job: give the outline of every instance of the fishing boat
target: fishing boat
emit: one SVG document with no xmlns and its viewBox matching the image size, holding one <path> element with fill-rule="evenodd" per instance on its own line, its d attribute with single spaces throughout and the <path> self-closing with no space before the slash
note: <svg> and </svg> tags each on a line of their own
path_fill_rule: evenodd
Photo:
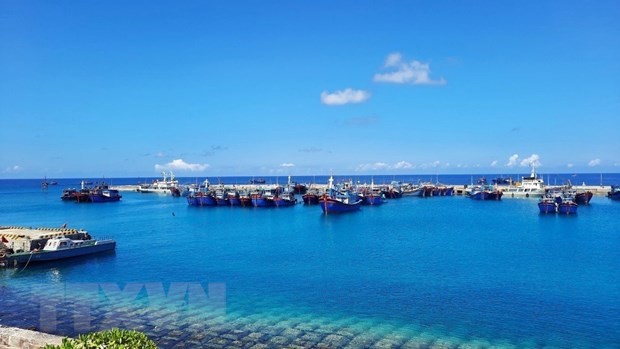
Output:
<svg viewBox="0 0 620 349">
<path fill-rule="evenodd" d="M 275 196 L 270 192 L 266 190 L 257 190 L 250 193 L 251 202 L 253 207 L 275 207 L 274 198 Z"/>
<path fill-rule="evenodd" d="M 77 194 L 80 192 L 76 189 L 72 188 L 67 188 L 69 189 L 64 189 L 60 198 L 64 201 L 77 201 Z"/>
<path fill-rule="evenodd" d="M 561 200 L 557 205 L 557 211 L 559 214 L 563 214 L 568 215 L 577 213 L 577 209 L 579 205 L 576 203 L 573 196 L 569 194 L 564 194 L 561 196 Z"/>
<path fill-rule="evenodd" d="M 328 185 L 327 192 L 320 197 L 319 202 L 321 208 L 325 214 L 350 212 L 359 210 L 362 202 L 355 194 L 348 191 L 344 191 L 336 190 L 333 184 L 333 176 L 330 176 Z"/>
<path fill-rule="evenodd" d="M 287 207 L 294 206 L 298 200 L 294 197 L 293 193 L 285 192 L 286 193 L 279 194 L 273 198 L 274 205 L 277 207 Z"/>
<path fill-rule="evenodd" d="M 427 183 L 423 183 L 412 187 L 412 189 L 408 191 L 406 195 L 410 196 L 425 197 L 432 197 L 435 190 L 435 186 L 433 184 Z"/>
<path fill-rule="evenodd" d="M 89 189 L 88 198 L 90 202 L 95 203 L 113 202 L 120 201 L 122 197 L 117 189 L 110 189 L 108 185 L 103 181 L 102 184 L 90 190 Z"/>
<path fill-rule="evenodd" d="M 21 264 L 38 263 L 94 254 L 111 251 L 115 249 L 117 243 L 113 240 L 95 240 L 86 231 L 73 229 L 61 228 L 37 228 L 37 229 L 18 227 L 0 227 L 0 234 L 1 238 L 0 249 L 0 265 L 9 266 L 16 266 Z"/>
<path fill-rule="evenodd" d="M 574 195 L 575 202 L 579 205 L 588 205 L 590 201 L 594 194 L 590 191 L 576 191 Z"/>
<path fill-rule="evenodd" d="M 608 192 L 608 197 L 613 200 L 620 200 L 620 186 L 616 185 L 612 185 L 611 187 L 611 191 Z"/>
<path fill-rule="evenodd" d="M 274 193 L 273 202 L 276 207 L 289 207 L 293 206 L 297 203 L 297 199 L 295 198 L 296 188 L 296 184 L 293 183 L 290 176 L 288 176 L 288 181 L 286 186 L 282 189 L 281 187 L 277 187 Z"/>
<path fill-rule="evenodd" d="M 227 191 L 222 187 L 216 189 L 214 194 L 216 202 L 218 206 L 230 206 L 230 202 L 229 200 Z"/>
<path fill-rule="evenodd" d="M 319 202 L 320 195 L 318 190 L 316 189 L 311 189 L 305 193 L 302 197 L 303 203 L 306 205 L 317 205 Z"/>
<path fill-rule="evenodd" d="M 541 198 L 538 204 L 539 209 L 540 213 L 556 213 L 557 209 L 557 204 L 556 199 L 552 196 L 546 196 L 542 198 Z"/>
<path fill-rule="evenodd" d="M 217 202 L 212 192 L 210 191 L 201 190 L 191 194 L 186 197 L 189 206 L 199 206 L 201 207 L 206 206 L 216 206 Z"/>
<path fill-rule="evenodd" d="M 384 194 L 380 188 L 374 185 L 374 180 L 372 180 L 370 186 L 364 187 L 358 192 L 358 196 L 362 201 L 362 205 L 378 206 L 383 204 L 385 198 Z"/>
<path fill-rule="evenodd" d="M 470 199 L 479 200 L 501 200 L 503 193 L 501 190 L 496 189 L 491 186 L 484 185 L 480 185 L 473 188 L 469 196 Z"/>
</svg>

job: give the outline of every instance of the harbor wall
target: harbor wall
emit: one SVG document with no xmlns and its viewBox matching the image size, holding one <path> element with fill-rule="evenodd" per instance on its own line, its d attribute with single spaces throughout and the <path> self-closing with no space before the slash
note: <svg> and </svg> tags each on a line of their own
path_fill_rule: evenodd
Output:
<svg viewBox="0 0 620 349">
<path fill-rule="evenodd" d="M 22 329 L 13 327 L 8 327 L 0 325 L 0 349 L 38 349 L 43 347 L 47 344 L 60 345 L 63 337 L 58 336 L 35 331 Z"/>
</svg>

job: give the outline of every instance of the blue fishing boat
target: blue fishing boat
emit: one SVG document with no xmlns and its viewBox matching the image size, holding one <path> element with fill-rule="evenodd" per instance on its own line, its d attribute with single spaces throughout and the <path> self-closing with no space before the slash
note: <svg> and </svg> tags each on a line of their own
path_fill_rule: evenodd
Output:
<svg viewBox="0 0 620 349">
<path fill-rule="evenodd" d="M 362 205 L 378 206 L 383 204 L 385 200 L 385 196 L 381 188 L 375 186 L 374 179 L 371 182 L 370 186 L 365 186 L 358 188 L 358 196 L 362 201 Z M 399 190 L 401 193 L 403 192 Z"/>
<path fill-rule="evenodd" d="M 216 204 L 219 206 L 230 206 L 229 198 L 227 192 L 222 188 L 220 188 L 215 191 L 214 197 L 215 195 Z"/>
<path fill-rule="evenodd" d="M 563 214 L 568 215 L 577 213 L 577 209 L 579 205 L 575 202 L 573 197 L 569 195 L 563 195 L 562 198 L 561 202 L 557 204 L 557 211 L 559 214 Z"/>
<path fill-rule="evenodd" d="M 340 191 L 335 189 L 333 185 L 333 177 L 330 176 L 327 192 L 318 200 L 322 210 L 325 214 L 350 212 L 359 210 L 362 202 L 357 196 L 357 195 L 348 191 Z"/>
<path fill-rule="evenodd" d="M 216 206 L 217 202 L 215 198 L 212 193 L 213 192 L 207 191 L 200 191 L 195 193 L 194 193 L 187 196 L 188 205 L 193 206 Z"/>
<path fill-rule="evenodd" d="M 541 198 L 538 204 L 539 209 L 540 213 L 556 213 L 557 209 L 557 203 L 555 198 L 551 196 L 546 196 L 542 198 Z"/>
<path fill-rule="evenodd" d="M 479 200 L 494 200 L 496 201 L 501 200 L 503 193 L 501 190 L 494 189 L 493 187 L 489 186 L 481 185 L 483 186 L 478 186 L 474 187 L 469 196 L 470 199 Z"/>
<path fill-rule="evenodd" d="M 611 187 L 611 191 L 608 192 L 608 197 L 613 200 L 620 200 L 620 186 L 616 185 L 612 185 Z"/>
<path fill-rule="evenodd" d="M 239 192 L 235 190 L 230 190 L 232 191 L 227 191 L 227 195 L 228 201 L 231 206 L 242 206 L 242 203 L 241 198 Z"/>
<path fill-rule="evenodd" d="M 256 191 L 251 193 L 250 195 L 252 206 L 257 207 L 274 207 L 275 205 L 274 200 L 274 196 L 270 193 L 266 191 L 262 190 L 258 191 Z"/>
<path fill-rule="evenodd" d="M 274 205 L 277 207 L 288 207 L 293 206 L 296 204 L 297 200 L 292 193 L 283 193 L 278 195 L 273 198 Z"/>
</svg>

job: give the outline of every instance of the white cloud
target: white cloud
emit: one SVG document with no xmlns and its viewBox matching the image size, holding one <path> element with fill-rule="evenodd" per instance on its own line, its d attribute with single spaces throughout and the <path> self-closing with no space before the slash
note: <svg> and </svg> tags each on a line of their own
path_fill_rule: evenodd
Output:
<svg viewBox="0 0 620 349">
<path fill-rule="evenodd" d="M 490 166 L 492 167 L 496 167 L 498 163 L 498 162 L 499 161 L 495 160 L 491 162 Z"/>
<path fill-rule="evenodd" d="M 384 64 L 384 69 L 394 68 L 393 70 L 385 73 L 379 73 L 375 74 L 373 80 L 376 82 L 383 82 L 403 84 L 407 83 L 417 85 L 442 85 L 446 84 L 446 80 L 443 78 L 436 80 L 430 79 L 430 65 L 416 60 L 409 62 L 403 61 L 402 57 L 400 53 L 392 53 L 388 55 Z"/>
<path fill-rule="evenodd" d="M 541 166 L 541 164 L 539 160 L 539 156 L 536 154 L 532 154 L 530 157 L 526 158 L 521 161 L 520 166 L 525 167 L 531 167 L 529 166 L 537 167 Z"/>
<path fill-rule="evenodd" d="M 167 155 L 163 152 L 159 152 L 155 154 L 156 157 L 161 158 L 165 157 Z"/>
<path fill-rule="evenodd" d="M 356 169 L 356 171 L 378 170 L 385 170 L 390 168 L 390 167 L 387 163 L 381 162 L 374 162 L 376 163 L 371 163 L 363 164 L 359 165 Z"/>
<path fill-rule="evenodd" d="M 17 165 L 12 165 L 14 166 L 10 166 L 6 168 L 5 168 L 4 172 L 7 173 L 11 173 L 20 172 L 23 168 L 21 166 Z"/>
<path fill-rule="evenodd" d="M 569 163 L 567 165 L 568 168 L 572 168 L 574 165 L 575 164 Z"/>
<path fill-rule="evenodd" d="M 519 155 L 517 154 L 513 154 L 513 155 L 509 157 L 509 161 L 506 165 L 507 167 L 511 167 L 515 166 L 519 157 Z"/>
<path fill-rule="evenodd" d="M 283 163 L 279 165 L 281 166 L 279 167 L 293 167 L 296 165 L 292 163 Z"/>
<path fill-rule="evenodd" d="M 342 105 L 352 103 L 361 103 L 369 99 L 371 95 L 369 92 L 361 90 L 354 90 L 350 88 L 346 88 L 348 89 L 338 91 L 331 93 L 324 91 L 321 94 L 321 103 L 328 105 Z"/>
<path fill-rule="evenodd" d="M 588 164 L 589 167 L 594 167 L 600 164 L 601 162 L 602 161 L 598 158 L 595 159 L 591 160 L 590 160 Z"/>
<path fill-rule="evenodd" d="M 169 170 L 194 171 L 201 171 L 205 170 L 210 166 L 207 164 L 195 164 L 187 163 L 181 159 L 176 159 L 164 165 L 156 164 L 155 167 L 156 171 Z"/>
<path fill-rule="evenodd" d="M 394 166 L 395 169 L 410 169 L 414 167 L 413 164 L 410 163 L 406 161 L 398 161 Z"/>
</svg>

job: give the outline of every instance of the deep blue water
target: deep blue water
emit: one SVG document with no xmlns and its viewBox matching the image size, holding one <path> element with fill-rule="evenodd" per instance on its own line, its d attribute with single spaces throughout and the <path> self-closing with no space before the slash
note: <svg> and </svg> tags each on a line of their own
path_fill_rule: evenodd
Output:
<svg viewBox="0 0 620 349">
<path fill-rule="evenodd" d="M 392 200 L 380 207 L 365 207 L 353 214 L 324 216 L 318 206 L 273 209 L 214 207 L 188 207 L 184 199 L 125 191 L 122 202 L 101 204 L 64 203 L 59 198 L 63 186 L 76 186 L 80 180 L 60 179 L 58 185 L 42 191 L 37 180 L 0 180 L 0 224 L 33 226 L 86 228 L 95 237 L 112 237 L 119 243 L 115 254 L 0 271 L 1 324 L 36 328 L 65 335 L 119 325 L 144 330 L 164 348 L 184 341 L 209 346 L 200 332 L 244 336 L 252 332 L 265 333 L 256 343 L 288 339 L 288 345 L 302 337 L 308 346 L 314 341 L 336 340 L 330 344 L 364 347 L 382 341 L 398 346 L 414 343 L 458 345 L 538 347 L 618 347 L 620 335 L 620 203 L 596 196 L 589 206 L 580 206 L 577 217 L 539 215 L 535 199 L 505 199 L 499 202 L 480 202 L 461 197 L 407 198 Z M 572 183 L 598 184 L 601 175 L 564 175 L 575 179 Z M 85 310 L 71 304 L 87 302 L 88 325 L 80 325 L 74 314 Z M 438 177 L 442 183 L 469 184 L 470 176 Z M 604 184 L 620 183 L 620 175 L 604 174 Z M 114 184 L 132 184 L 143 179 L 111 179 Z M 44 310 L 40 303 L 60 304 L 55 313 Z M 415 176 L 389 178 L 384 179 L 415 181 Z M 293 179 L 303 183 L 315 179 L 309 177 Z M 173 297 L 178 284 L 187 286 Z M 338 341 L 328 334 L 336 334 L 346 339 Z M 237 183 L 246 183 L 248 178 L 235 178 Z M 224 183 L 232 183 L 232 178 L 221 178 Z M 169 297 L 155 292 L 164 289 Z"/>
</svg>

